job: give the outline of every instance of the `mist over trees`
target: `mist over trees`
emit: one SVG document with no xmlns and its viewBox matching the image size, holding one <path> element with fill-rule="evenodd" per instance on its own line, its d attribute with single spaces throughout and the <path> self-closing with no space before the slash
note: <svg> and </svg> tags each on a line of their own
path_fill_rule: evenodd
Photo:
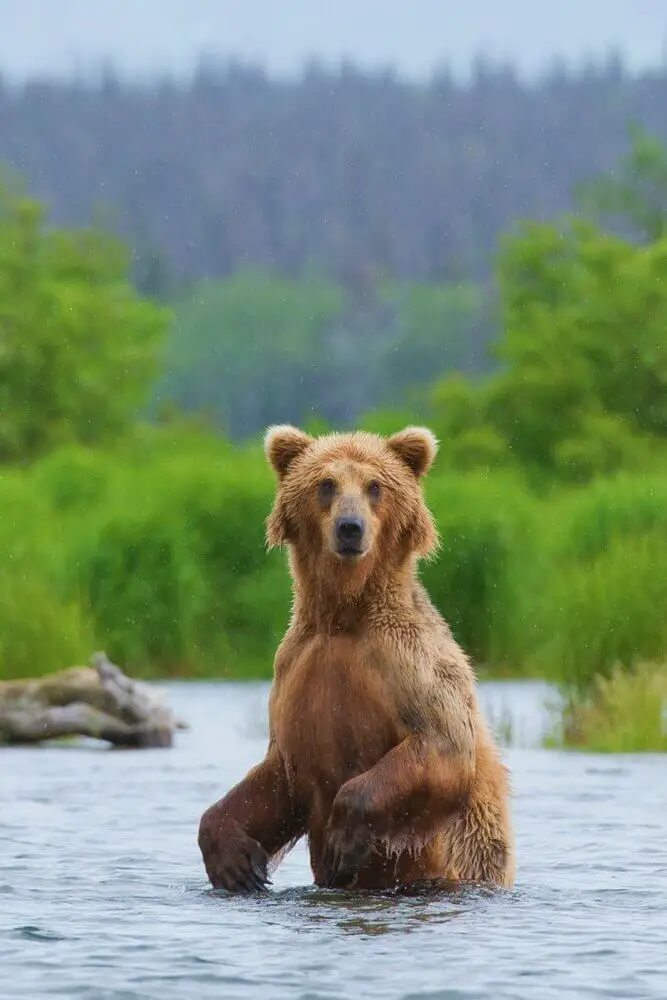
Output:
<svg viewBox="0 0 667 1000">
<path fill-rule="evenodd" d="M 59 224 L 82 225 L 97 215 L 131 245 L 135 255 L 135 278 L 151 295 L 167 295 L 196 279 L 222 277 L 247 267 L 277 271 L 288 278 L 316 273 L 364 295 L 380 277 L 422 282 L 488 281 L 499 236 L 520 219 L 548 220 L 571 207 L 574 187 L 592 176 L 612 169 L 628 148 L 628 123 L 635 121 L 662 138 L 667 137 L 667 68 L 632 77 L 612 58 L 606 65 L 577 72 L 555 69 L 536 84 L 524 84 L 508 69 L 478 66 L 468 86 L 442 74 L 421 87 L 390 74 L 366 74 L 349 65 L 334 73 L 313 66 L 294 82 L 275 82 L 260 70 L 205 62 L 190 81 L 162 79 L 147 83 L 123 82 L 109 71 L 99 83 L 34 81 L 17 88 L 0 82 L 0 159 L 22 173 L 34 195 L 49 204 Z"/>
</svg>

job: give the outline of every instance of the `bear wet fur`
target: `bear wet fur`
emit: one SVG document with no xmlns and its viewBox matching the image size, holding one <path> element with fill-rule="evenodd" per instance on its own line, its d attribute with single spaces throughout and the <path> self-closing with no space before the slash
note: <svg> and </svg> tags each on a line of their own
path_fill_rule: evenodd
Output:
<svg viewBox="0 0 667 1000">
<path fill-rule="evenodd" d="M 317 886 L 350 889 L 385 889 L 432 879 L 510 887 L 515 874 L 507 772 L 477 702 L 475 677 L 471 665 L 417 577 L 417 561 L 434 553 L 439 539 L 421 487 L 438 447 L 430 430 L 410 427 L 388 438 L 358 431 L 314 438 L 288 425 L 268 430 L 264 449 L 278 480 L 275 501 L 267 523 L 267 544 L 287 547 L 293 586 L 292 618 L 276 655 L 269 704 L 269 738 L 265 758 L 201 817 L 198 842 L 211 884 L 233 892 L 265 888 L 272 868 L 301 837 L 308 836 L 312 872 Z"/>
</svg>

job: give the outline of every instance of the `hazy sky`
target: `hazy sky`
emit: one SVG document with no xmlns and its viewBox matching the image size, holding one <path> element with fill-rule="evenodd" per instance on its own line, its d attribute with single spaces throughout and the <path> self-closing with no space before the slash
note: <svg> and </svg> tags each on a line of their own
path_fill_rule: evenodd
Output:
<svg viewBox="0 0 667 1000">
<path fill-rule="evenodd" d="M 14 78 L 38 74 L 71 73 L 93 69 L 108 57 L 123 71 L 135 74 L 155 70 L 188 71 L 202 49 L 259 63 L 274 73 L 294 72 L 312 55 L 326 62 L 348 57 L 366 66 L 394 65 L 405 75 L 419 78 L 445 62 L 461 73 L 478 52 L 511 59 L 524 74 L 538 71 L 555 56 L 577 63 L 588 56 L 600 59 L 613 45 L 633 69 L 662 62 L 667 52 L 667 0 L 420 0 L 0 0 L 0 73 Z"/>
</svg>

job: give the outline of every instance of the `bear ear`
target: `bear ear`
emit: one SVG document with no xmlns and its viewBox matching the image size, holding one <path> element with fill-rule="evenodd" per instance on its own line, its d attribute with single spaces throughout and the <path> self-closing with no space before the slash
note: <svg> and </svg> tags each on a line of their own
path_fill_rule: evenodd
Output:
<svg viewBox="0 0 667 1000">
<path fill-rule="evenodd" d="M 390 437 L 387 442 L 389 447 L 396 455 L 402 461 L 408 466 L 415 476 L 420 477 L 428 472 L 436 456 L 438 449 L 438 443 L 436 437 L 428 428 L 420 427 L 408 427 Z"/>
<path fill-rule="evenodd" d="M 266 456 L 280 480 L 284 477 L 293 461 L 312 443 L 313 439 L 303 431 L 290 425 L 271 426 L 266 433 L 264 441 L 264 448 Z"/>
</svg>

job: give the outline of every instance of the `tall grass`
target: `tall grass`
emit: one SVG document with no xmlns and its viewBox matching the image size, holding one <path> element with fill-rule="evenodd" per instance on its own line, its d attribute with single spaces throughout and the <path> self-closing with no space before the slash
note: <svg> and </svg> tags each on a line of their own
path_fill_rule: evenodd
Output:
<svg viewBox="0 0 667 1000">
<path fill-rule="evenodd" d="M 63 542 L 57 521 L 53 516 L 47 497 L 22 475 L 14 473 L 0 476 L 0 551 L 2 555 L 2 569 L 0 585 L 0 677 L 38 674 L 70 665 L 90 653 L 93 640 L 92 631 L 77 601 L 67 599 L 57 584 L 57 571 L 65 559 Z"/>
<path fill-rule="evenodd" d="M 535 556 L 539 523 L 535 501 L 526 492 L 520 480 L 505 473 L 470 473 L 457 476 L 434 476 L 427 486 L 427 498 L 436 518 L 441 541 L 440 552 L 435 560 L 424 565 L 421 576 L 433 600 L 447 619 L 457 639 L 480 664 L 517 673 L 523 669 L 525 636 L 530 630 L 529 613 L 525 606 L 525 597 L 538 583 L 538 566 Z"/>
<path fill-rule="evenodd" d="M 566 494 L 554 521 L 553 538 L 565 558 L 589 563 L 615 543 L 640 539 L 654 532 L 667 539 L 667 476 L 645 473 L 623 473 L 611 478 L 595 481 L 584 490 Z"/>
<path fill-rule="evenodd" d="M 606 675 L 618 660 L 629 666 L 639 659 L 664 657 L 667 646 L 667 478 L 640 474 L 619 476 L 552 499 L 543 506 L 544 528 L 542 555 L 545 579 L 534 608 L 535 642 L 531 644 L 532 670 L 581 691 L 586 689 L 598 674 Z"/>
<path fill-rule="evenodd" d="M 118 462 L 99 503 L 92 506 L 83 528 L 71 522 L 65 592 L 77 595 L 100 641 L 110 653 L 138 672 L 262 676 L 270 674 L 274 651 L 289 614 L 289 582 L 279 553 L 266 554 L 263 526 L 272 501 L 273 479 L 258 449 L 245 452 L 195 437 L 186 447 L 169 447 L 162 441 L 148 457 L 142 449 Z"/>
<path fill-rule="evenodd" d="M 618 663 L 607 676 L 596 676 L 586 693 L 570 696 L 560 708 L 552 731 L 545 742 L 550 746 L 568 747 L 602 753 L 667 752 L 667 666 L 642 661 L 629 670 Z"/>
<path fill-rule="evenodd" d="M 639 659 L 663 657 L 667 649 L 667 543 L 664 534 L 653 532 L 635 539 L 616 539 L 597 558 L 586 564 L 573 564 L 554 580 L 547 593 L 541 616 L 544 636 L 541 656 L 546 674 L 578 690 L 585 690 L 596 675 L 606 676 L 617 660 L 631 666 Z"/>
<path fill-rule="evenodd" d="M 4 569 L 0 597 L 0 677 L 39 673 L 79 661 L 99 646 L 140 675 L 270 676 L 275 649 L 288 620 L 291 588 L 283 554 L 265 552 L 264 527 L 275 485 L 258 444 L 242 449 L 193 430 L 152 430 L 109 452 L 64 449 L 29 469 L 9 472 L 0 478 L 0 539 Z M 528 493 L 521 480 L 503 471 L 454 475 L 435 468 L 425 487 L 443 542 L 437 558 L 421 568 L 423 578 L 435 602 L 477 664 L 489 671 L 531 674 L 555 680 L 569 690 L 584 692 L 619 661 L 630 668 L 637 659 L 667 659 L 667 477 L 634 474 L 542 497 Z"/>
</svg>

